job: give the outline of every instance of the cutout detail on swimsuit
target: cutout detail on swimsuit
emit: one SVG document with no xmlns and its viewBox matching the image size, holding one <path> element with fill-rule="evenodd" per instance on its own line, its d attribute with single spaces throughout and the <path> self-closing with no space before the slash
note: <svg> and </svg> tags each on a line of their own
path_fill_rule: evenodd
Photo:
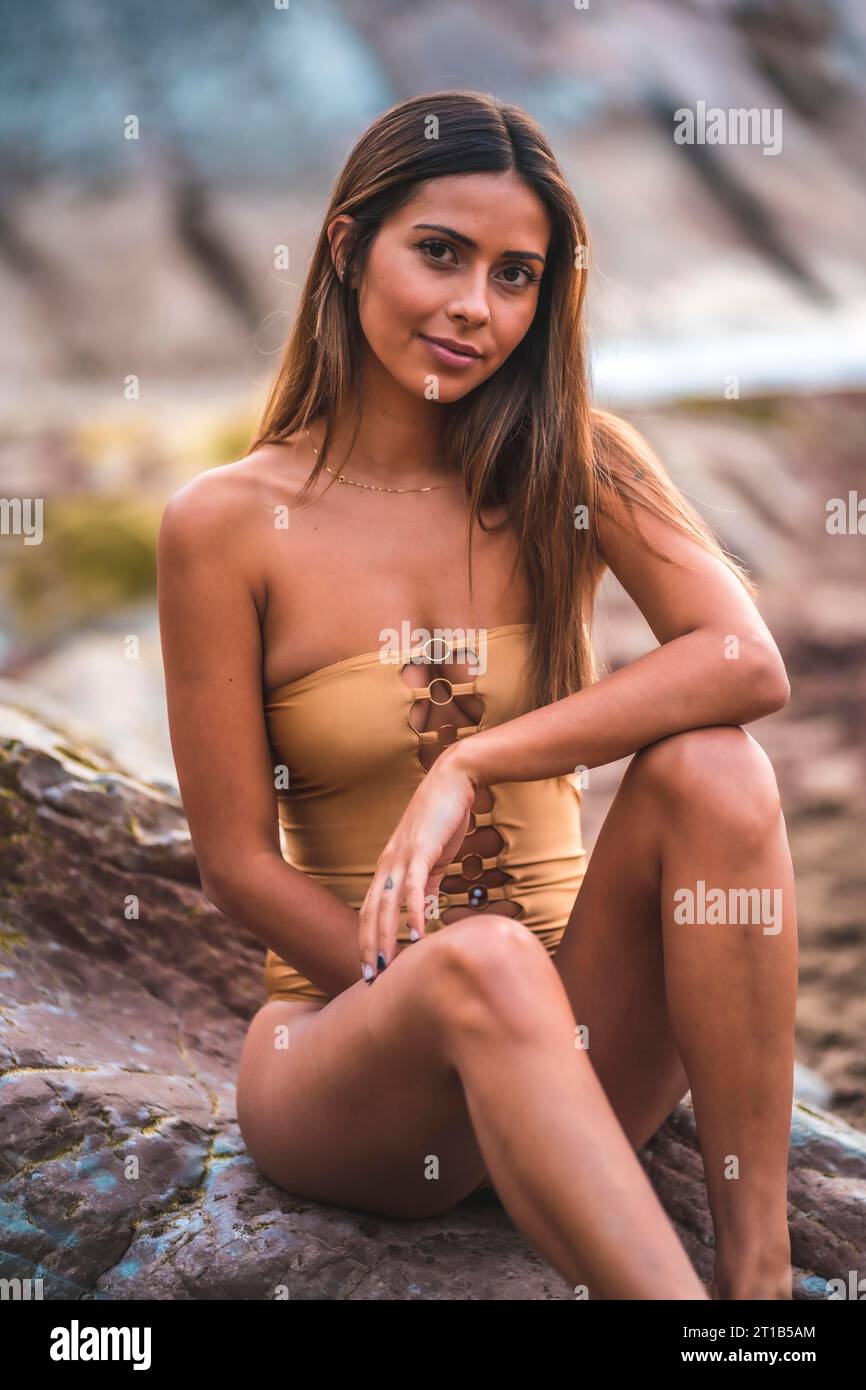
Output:
<svg viewBox="0 0 866 1390">
<path fill-rule="evenodd" d="M 508 916 L 524 916 L 524 906 L 510 897 L 512 874 L 499 865 L 507 845 L 506 839 L 495 820 L 495 802 L 491 789 L 479 789 L 469 816 L 469 825 L 457 858 L 448 865 L 443 878 L 445 886 L 439 895 L 440 922 L 445 922 L 440 913 L 464 907 L 477 912 L 490 908 Z M 418 757 L 425 775 L 443 748 L 479 731 L 484 723 L 485 704 L 477 688 L 477 679 L 460 679 L 454 670 L 451 676 L 435 675 L 426 685 L 418 686 L 407 680 L 412 696 L 409 712 L 409 723 L 418 741 Z M 425 655 L 425 662 L 408 661 L 400 669 L 401 677 L 406 681 L 406 672 L 416 665 L 447 664 L 457 667 L 464 664 L 447 660 L 454 650 L 440 638 L 443 646 L 432 656 L 429 642 L 413 649 L 412 656 Z M 476 723 L 460 724 L 453 722 L 456 714 L 471 714 L 461 703 L 461 697 L 478 707 Z M 429 749 L 434 755 L 431 761 L 425 761 L 424 754 Z M 486 796 L 490 804 L 482 809 L 480 802 Z M 480 833 L 480 843 L 468 843 Z"/>
</svg>

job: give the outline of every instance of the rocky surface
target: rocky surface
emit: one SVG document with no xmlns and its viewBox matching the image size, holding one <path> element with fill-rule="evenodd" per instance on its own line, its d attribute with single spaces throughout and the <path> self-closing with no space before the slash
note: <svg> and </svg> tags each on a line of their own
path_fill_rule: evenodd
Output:
<svg viewBox="0 0 866 1390">
<path fill-rule="evenodd" d="M 6 682 L 0 721 L 0 1277 L 41 1278 L 48 1299 L 568 1299 L 573 1292 L 529 1247 L 492 1194 L 479 1194 L 436 1221 L 392 1221 L 299 1199 L 271 1185 L 245 1152 L 236 1121 L 234 1080 L 245 1026 L 262 999 L 262 948 L 205 902 L 181 807 L 167 789 L 147 785 L 13 692 Z M 813 1106 L 794 1105 L 789 1197 L 797 1298 L 826 1298 L 826 1281 L 866 1266 L 866 1136 Z M 712 1233 L 692 1110 L 684 1103 L 642 1152 L 642 1159 L 702 1278 L 710 1277 Z"/>
</svg>

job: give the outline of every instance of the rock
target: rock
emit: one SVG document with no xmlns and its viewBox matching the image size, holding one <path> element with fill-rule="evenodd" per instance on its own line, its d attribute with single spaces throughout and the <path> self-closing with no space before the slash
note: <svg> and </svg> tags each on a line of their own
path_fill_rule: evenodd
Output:
<svg viewBox="0 0 866 1390">
<path fill-rule="evenodd" d="M 263 999 L 263 948 L 206 902 L 178 798 L 141 781 L 33 710 L 12 704 L 13 684 L 7 681 L 0 716 L 0 1215 L 0 1277 L 41 1278 L 47 1299 L 569 1299 L 573 1291 L 531 1249 L 493 1194 L 478 1194 L 435 1221 L 394 1221 L 309 1201 L 274 1187 L 246 1154 L 235 1116 L 235 1076 L 245 1027 Z M 790 1220 L 797 1298 L 825 1298 L 828 1280 L 866 1267 L 866 1136 L 813 1106 L 796 1102 L 793 1117 L 790 1183 Z M 702 1279 L 710 1277 L 712 1232 L 693 1112 L 687 1099 L 640 1154 L 641 1158 Z"/>
</svg>

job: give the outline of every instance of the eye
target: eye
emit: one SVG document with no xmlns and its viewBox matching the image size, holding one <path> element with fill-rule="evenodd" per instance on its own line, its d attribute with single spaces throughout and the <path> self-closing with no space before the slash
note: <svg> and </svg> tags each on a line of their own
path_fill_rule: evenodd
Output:
<svg viewBox="0 0 866 1390">
<path fill-rule="evenodd" d="M 523 275 L 527 278 L 521 283 L 515 280 L 507 280 L 506 283 L 516 288 L 525 288 L 539 280 L 540 276 L 527 265 L 523 263 L 513 263 L 505 267 L 502 273 L 515 271 Z"/>
<path fill-rule="evenodd" d="M 454 248 L 449 243 L 436 239 L 426 239 L 416 244 L 417 248 L 422 251 L 431 258 L 434 262 L 447 265 L 454 263 L 443 259 L 442 255 L 434 254 L 434 249 L 437 251 L 453 252 Z"/>
</svg>

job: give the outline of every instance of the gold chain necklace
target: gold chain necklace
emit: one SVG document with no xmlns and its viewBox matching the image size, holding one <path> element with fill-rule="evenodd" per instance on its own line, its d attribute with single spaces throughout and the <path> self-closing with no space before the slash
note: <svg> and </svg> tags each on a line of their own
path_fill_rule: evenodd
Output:
<svg viewBox="0 0 866 1390">
<path fill-rule="evenodd" d="M 461 480 L 446 484 L 432 485 L 416 488 L 401 488 L 381 487 L 352 480 L 340 473 L 335 473 L 328 465 L 324 465 L 325 469 L 341 483 L 351 485 L 369 490 L 373 490 L 391 493 L 399 493 L 422 492 L 456 486 Z M 305 427 L 311 444 L 317 459 L 319 452 L 313 441 L 309 427 Z"/>
</svg>

